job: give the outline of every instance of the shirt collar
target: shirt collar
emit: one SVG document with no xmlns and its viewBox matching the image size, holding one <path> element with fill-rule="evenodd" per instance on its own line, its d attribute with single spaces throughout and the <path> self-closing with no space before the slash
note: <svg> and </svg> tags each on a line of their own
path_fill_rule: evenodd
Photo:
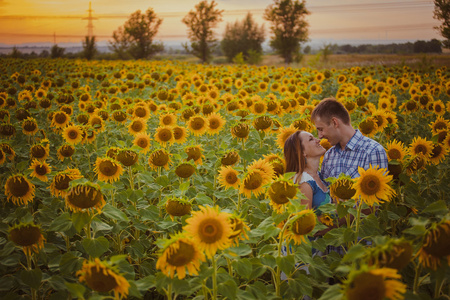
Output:
<svg viewBox="0 0 450 300">
<path fill-rule="evenodd" d="M 346 145 L 345 149 L 347 150 L 354 150 L 357 146 L 360 141 L 363 137 L 362 133 L 357 129 L 356 128 L 355 133 Z M 339 144 L 338 144 L 334 146 L 335 150 L 335 151 L 339 152 L 343 150 L 342 149 Z"/>
</svg>

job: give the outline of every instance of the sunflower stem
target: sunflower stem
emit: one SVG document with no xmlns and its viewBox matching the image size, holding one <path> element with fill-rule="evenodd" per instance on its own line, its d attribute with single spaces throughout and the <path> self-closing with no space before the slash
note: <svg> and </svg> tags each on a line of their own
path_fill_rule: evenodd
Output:
<svg viewBox="0 0 450 300">
<path fill-rule="evenodd" d="M 129 179 L 130 187 L 131 190 L 134 190 L 134 181 L 132 170 L 132 166 L 128 166 L 127 168 L 128 168 Z"/>
<path fill-rule="evenodd" d="M 171 282 L 168 286 L 168 289 L 166 291 L 167 298 L 168 300 L 172 299 L 172 284 Z"/>
<path fill-rule="evenodd" d="M 231 262 L 232 261 L 228 258 L 226 258 L 228 267 L 228 271 L 230 276 L 233 276 L 233 268 Z"/>
<path fill-rule="evenodd" d="M 279 298 L 281 295 L 280 289 L 281 283 L 281 270 L 279 266 L 277 266 L 276 272 L 274 280 L 276 292 L 276 294 Z M 278 248 L 277 257 L 281 257 L 282 256 L 282 252 L 281 252 L 285 230 L 286 230 L 289 223 L 290 218 L 289 218 L 284 225 L 280 233 L 278 244 Z"/>
<path fill-rule="evenodd" d="M 413 293 L 417 294 L 419 283 L 419 279 L 421 271 L 421 265 L 419 262 L 416 266 L 415 271 L 414 283 L 413 288 Z"/>
<path fill-rule="evenodd" d="M 359 230 L 360 226 L 361 218 L 362 202 L 361 201 L 357 201 L 357 211 L 356 222 L 356 226 L 355 230 L 356 236 L 355 244 L 357 244 L 358 239 L 359 235 Z"/>
<path fill-rule="evenodd" d="M 212 299 L 215 300 L 217 299 L 217 268 L 216 264 L 215 255 L 212 255 L 211 261 L 212 260 L 213 275 L 212 279 L 213 283 L 213 292 Z"/>
</svg>

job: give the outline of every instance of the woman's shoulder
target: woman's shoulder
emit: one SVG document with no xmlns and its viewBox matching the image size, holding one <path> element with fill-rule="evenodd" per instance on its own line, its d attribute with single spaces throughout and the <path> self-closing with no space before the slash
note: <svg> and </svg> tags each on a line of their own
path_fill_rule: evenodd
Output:
<svg viewBox="0 0 450 300">
<path fill-rule="evenodd" d="M 309 174 L 307 172 L 303 172 L 301 175 L 300 184 L 306 182 L 313 181 L 315 182 L 314 178 Z"/>
</svg>

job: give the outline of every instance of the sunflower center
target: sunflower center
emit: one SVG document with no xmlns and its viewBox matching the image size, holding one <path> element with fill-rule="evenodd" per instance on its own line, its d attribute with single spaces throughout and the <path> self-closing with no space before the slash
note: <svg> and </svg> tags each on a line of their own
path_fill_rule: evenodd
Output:
<svg viewBox="0 0 450 300">
<path fill-rule="evenodd" d="M 348 300 L 355 300 L 359 299 L 372 300 L 381 300 L 385 298 L 386 289 L 384 281 L 382 276 L 370 274 L 371 273 L 363 273 L 355 278 L 347 291 L 347 296 Z"/>
<path fill-rule="evenodd" d="M 60 124 L 64 124 L 66 122 L 67 118 L 65 114 L 61 113 L 57 113 L 54 115 L 54 119 L 56 123 Z"/>
<path fill-rule="evenodd" d="M 60 154 L 65 157 L 69 157 L 73 155 L 74 153 L 74 148 L 70 147 L 71 146 L 64 145 L 61 149 Z"/>
<path fill-rule="evenodd" d="M 172 134 L 171 130 L 167 129 L 162 129 L 158 134 L 159 139 L 164 142 L 166 142 L 170 140 L 171 140 L 172 136 Z"/>
<path fill-rule="evenodd" d="M 236 183 L 238 178 L 237 179 L 237 175 L 235 173 L 229 172 L 225 177 L 227 183 L 232 184 Z"/>
<path fill-rule="evenodd" d="M 222 238 L 223 234 L 223 230 L 222 225 L 219 221 L 213 218 L 209 218 L 202 221 L 199 226 L 200 229 L 199 234 L 200 239 L 205 243 L 210 244 L 214 243 Z"/>
<path fill-rule="evenodd" d="M 397 160 L 401 158 L 401 152 L 397 149 L 390 149 L 388 152 L 390 158 L 393 159 L 397 159 Z"/>
<path fill-rule="evenodd" d="M 159 166 L 159 167 L 163 166 L 167 164 L 169 160 L 169 155 L 161 151 L 158 151 L 157 153 L 156 151 L 152 158 L 151 156 L 151 161 L 155 166 Z"/>
<path fill-rule="evenodd" d="M 32 147 L 31 152 L 32 156 L 39 159 L 39 158 L 43 158 L 46 154 L 46 151 L 44 147 L 40 145 L 37 145 Z"/>
<path fill-rule="evenodd" d="M 78 136 L 78 132 L 75 130 L 70 130 L 68 134 L 69 138 L 72 139 L 76 139 Z"/>
<path fill-rule="evenodd" d="M 315 225 L 315 216 L 313 213 L 309 213 L 311 214 L 304 215 L 300 217 L 292 223 L 291 228 L 291 230 L 294 234 L 299 235 L 305 235 L 309 233 L 314 229 Z"/>
<path fill-rule="evenodd" d="M 170 265 L 178 267 L 181 267 L 186 265 L 194 259 L 195 255 L 195 249 L 193 245 L 180 241 L 178 242 L 179 247 L 177 250 L 168 256 L 167 261 Z"/>
<path fill-rule="evenodd" d="M 97 266 L 93 266 L 90 270 L 90 274 L 89 278 L 86 278 L 86 282 L 90 288 L 91 288 L 99 292 L 107 292 L 117 287 L 117 282 L 114 276 L 105 271 L 105 267 L 103 267 L 97 268 Z"/>
<path fill-rule="evenodd" d="M 38 227 L 37 227 L 29 225 L 28 226 L 17 228 L 12 229 L 10 232 L 10 237 L 12 241 L 16 244 L 20 246 L 26 247 L 38 243 L 39 240 L 41 236 L 41 233 Z"/>
<path fill-rule="evenodd" d="M 107 176 L 111 176 L 115 175 L 118 170 L 118 166 L 113 163 L 113 162 L 106 160 L 107 161 L 102 161 L 100 164 L 99 169 L 101 173 Z"/>
<path fill-rule="evenodd" d="M 42 176 L 47 174 L 48 172 L 48 168 L 44 165 L 37 165 L 34 170 L 35 170 L 36 174 L 41 175 L 42 175 Z"/>
<path fill-rule="evenodd" d="M 375 195 L 380 189 L 380 181 L 378 177 L 374 175 L 368 175 L 364 177 L 361 183 L 361 189 L 363 194 L 368 195 Z"/>
<path fill-rule="evenodd" d="M 210 119 L 212 120 L 209 120 L 209 127 L 212 129 L 217 129 L 219 127 L 220 123 L 219 124 L 218 120 L 214 119 Z"/>
<path fill-rule="evenodd" d="M 199 130 L 203 128 L 205 124 L 205 121 L 201 118 L 196 118 L 192 121 L 191 125 L 192 123 L 192 129 L 197 130 Z"/>
<path fill-rule="evenodd" d="M 67 200 L 71 205 L 81 209 L 85 209 L 93 207 L 102 200 L 102 195 L 99 191 L 92 187 L 86 186 L 77 186 L 72 188 L 66 196 Z"/>
<path fill-rule="evenodd" d="M 139 132 L 143 129 L 143 124 L 140 122 L 137 121 L 133 122 L 133 123 L 131 127 L 134 131 Z"/>
<path fill-rule="evenodd" d="M 35 130 L 37 128 L 37 124 L 33 122 L 27 122 L 24 126 L 25 131 L 31 132 Z"/>
<path fill-rule="evenodd" d="M 173 131 L 174 138 L 177 140 L 182 138 L 183 136 L 183 130 L 180 128 L 174 128 Z"/>
<path fill-rule="evenodd" d="M 249 190 L 253 190 L 259 188 L 261 185 L 263 181 L 262 175 L 257 172 L 253 172 L 255 173 L 251 173 L 244 181 L 244 184 L 245 188 Z"/>
<path fill-rule="evenodd" d="M 147 139 L 141 138 L 140 138 L 137 143 L 141 148 L 146 148 L 148 145 L 148 143 Z"/>
<path fill-rule="evenodd" d="M 30 187 L 27 181 L 22 177 L 16 177 L 12 180 L 8 180 L 8 186 L 9 190 L 13 196 L 18 198 L 24 196 L 29 192 L 30 188 Z"/>
</svg>

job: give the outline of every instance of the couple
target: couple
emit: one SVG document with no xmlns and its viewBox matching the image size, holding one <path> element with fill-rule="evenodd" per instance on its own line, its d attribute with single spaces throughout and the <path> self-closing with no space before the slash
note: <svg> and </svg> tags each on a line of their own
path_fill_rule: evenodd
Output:
<svg viewBox="0 0 450 300">
<path fill-rule="evenodd" d="M 323 180 L 329 177 L 338 177 L 342 172 L 354 178 L 359 177 L 358 166 L 367 170 L 371 166 L 387 169 L 388 161 L 385 149 L 377 142 L 367 137 L 363 136 L 359 130 L 355 130 L 351 125 L 349 113 L 342 104 L 333 98 L 325 98 L 317 105 L 311 114 L 311 118 L 318 132 L 319 139 L 313 137 L 313 135 L 305 131 L 297 131 L 286 140 L 284 147 L 284 153 L 286 164 L 286 172 L 296 172 L 294 182 L 300 185 L 300 189 L 307 199 L 301 202 L 309 208 L 316 210 L 322 205 L 331 202 L 327 185 Z M 318 142 L 325 137 L 333 147 L 327 151 Z M 318 173 L 321 155 L 324 155 L 320 173 Z"/>
</svg>

